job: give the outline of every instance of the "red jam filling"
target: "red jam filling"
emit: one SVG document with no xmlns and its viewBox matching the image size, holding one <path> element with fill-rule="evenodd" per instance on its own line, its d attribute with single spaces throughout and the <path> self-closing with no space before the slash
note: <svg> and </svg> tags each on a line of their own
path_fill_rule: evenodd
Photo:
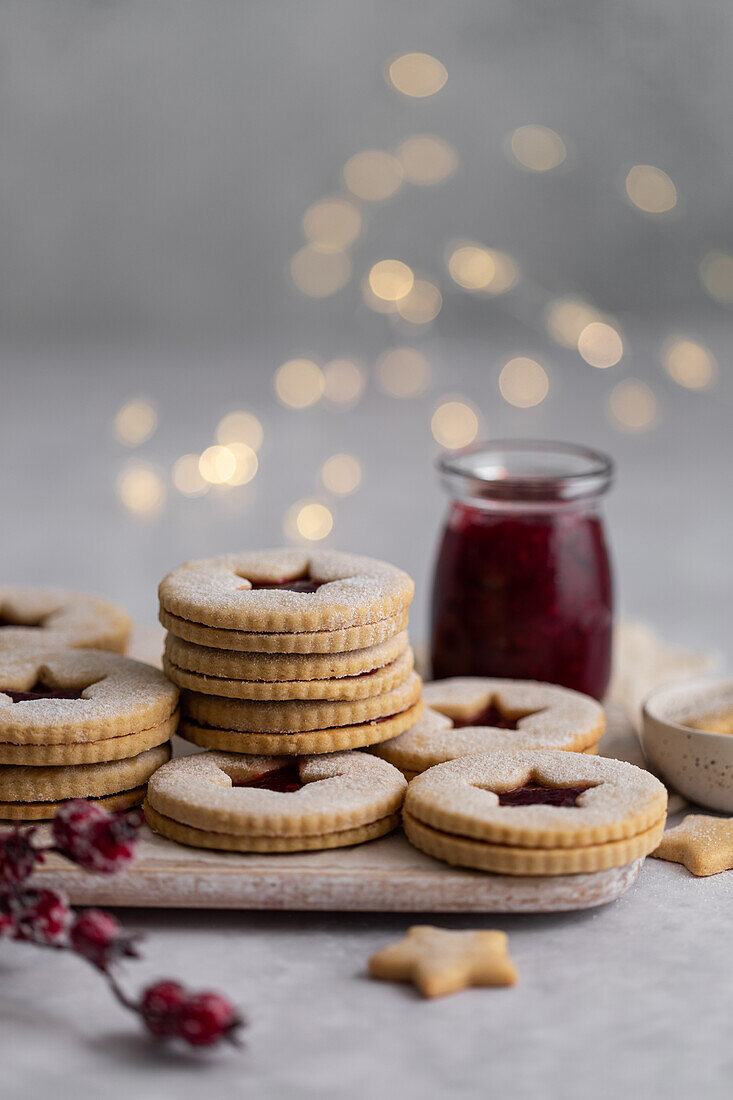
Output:
<svg viewBox="0 0 733 1100">
<path fill-rule="evenodd" d="M 596 514 L 580 509 L 508 515 L 487 511 L 459 502 L 453 504 L 440 549 L 434 584 L 432 614 L 432 671 L 434 679 L 469 676 L 540 680 L 572 688 L 601 699 L 608 685 L 611 658 L 612 590 L 610 567 L 602 525 Z"/>
<path fill-rule="evenodd" d="M 302 579 L 280 582 L 266 582 L 258 583 L 252 582 L 249 590 L 282 591 L 289 591 L 301 593 L 313 593 L 319 589 L 325 582 L 317 581 L 310 578 L 302 578 Z"/>
<path fill-rule="evenodd" d="M 546 787 L 536 784 L 529 784 L 507 791 L 498 793 L 499 805 L 518 806 L 524 806 L 540 804 L 562 807 L 576 807 L 578 797 L 589 788 L 583 787 Z"/>
<path fill-rule="evenodd" d="M 482 710 L 468 718 L 453 719 L 454 728 L 473 727 L 490 727 L 509 730 L 517 730 L 520 718 L 530 716 L 525 714 L 513 718 L 503 714 L 494 704 L 490 704 Z"/>
<path fill-rule="evenodd" d="M 263 789 L 286 793 L 294 793 L 302 789 L 304 785 L 300 779 L 298 767 L 293 764 L 288 766 L 268 772 L 249 780 L 232 783 L 236 787 L 245 787 Z"/>
<path fill-rule="evenodd" d="M 50 690 L 43 684 L 37 682 L 31 690 L 27 691 L 17 691 L 0 688 L 3 693 L 11 698 L 12 702 L 16 703 L 41 699 L 58 699 L 75 700 L 83 698 L 81 690 Z"/>
</svg>

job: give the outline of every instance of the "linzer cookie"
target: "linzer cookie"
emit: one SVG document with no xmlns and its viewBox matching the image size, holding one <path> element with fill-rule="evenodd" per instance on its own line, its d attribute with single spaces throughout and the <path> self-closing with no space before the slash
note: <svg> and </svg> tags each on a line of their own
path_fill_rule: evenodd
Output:
<svg viewBox="0 0 733 1100">
<path fill-rule="evenodd" d="M 366 672 L 339 677 L 307 680 L 247 680 L 210 676 L 180 668 L 165 654 L 162 666 L 169 678 L 180 687 L 187 688 L 201 694 L 244 700 L 333 700 L 337 701 L 367 699 L 388 692 L 404 683 L 413 671 L 414 661 L 412 650 L 408 648 L 403 654 L 383 667 Z"/>
<path fill-rule="evenodd" d="M 148 750 L 130 759 L 70 766 L 24 767 L 0 766 L 0 817 L 18 820 L 34 820 L 52 817 L 63 802 L 77 798 L 91 798 L 97 800 L 119 797 L 119 806 L 139 805 L 142 801 L 147 781 L 154 772 L 170 758 L 170 746 L 166 744 Z"/>
<path fill-rule="evenodd" d="M 380 745 L 374 752 L 399 768 L 409 778 L 437 764 L 469 754 L 498 750 L 545 749 L 587 752 L 594 752 L 605 727 L 605 713 L 596 701 L 575 691 L 543 683 L 479 678 L 457 678 L 426 684 L 423 688 L 423 698 L 428 707 L 419 722 L 399 737 Z"/>
<path fill-rule="evenodd" d="M 131 620 L 125 612 L 112 602 L 95 596 L 53 589 L 41 589 L 25 587 L 0 586 L 0 639 L 15 646 L 29 643 L 36 646 L 91 648 L 124 653 L 131 630 Z"/>
<path fill-rule="evenodd" d="M 195 644 L 225 651 L 264 654 L 339 654 L 349 651 L 375 646 L 405 629 L 408 622 L 408 609 L 394 616 L 363 625 L 335 630 L 315 631 L 295 631 L 287 633 L 271 632 L 256 632 L 221 629 L 185 620 L 170 614 L 161 607 L 159 614 L 159 621 L 172 635 Z"/>
<path fill-rule="evenodd" d="M 357 844 L 381 836 L 395 828 L 399 822 L 399 811 L 407 784 L 399 772 L 385 762 L 363 753 L 340 753 L 304 758 L 286 764 L 274 757 L 207 752 L 175 760 L 158 770 L 149 782 L 145 813 L 151 828 L 169 838 L 190 846 L 250 852 L 285 852 L 324 849 Z"/>
<path fill-rule="evenodd" d="M 211 628 L 248 633 L 303 634 L 345 630 L 399 617 L 408 609 L 414 592 L 413 580 L 400 569 L 376 560 L 328 550 L 306 553 L 292 548 L 268 551 L 239 553 L 183 564 L 163 579 L 159 589 L 160 606 L 167 615 Z M 369 641 L 357 647 L 376 643 Z"/>
<path fill-rule="evenodd" d="M 512 875 L 552 875 L 598 871 L 625 865 L 652 852 L 658 845 L 665 824 L 667 793 L 662 784 L 646 771 L 624 762 L 570 752 L 516 751 L 464 756 L 427 770 L 410 783 L 403 813 L 404 828 L 411 843 L 430 855 L 456 865 Z"/>
<path fill-rule="evenodd" d="M 389 666 L 409 650 L 408 634 L 403 630 L 391 637 L 372 646 L 349 651 L 332 653 L 266 653 L 231 651 L 193 644 L 168 633 L 165 646 L 165 659 L 179 669 L 218 679 L 281 683 L 291 681 L 329 680 L 356 676 Z"/>
</svg>

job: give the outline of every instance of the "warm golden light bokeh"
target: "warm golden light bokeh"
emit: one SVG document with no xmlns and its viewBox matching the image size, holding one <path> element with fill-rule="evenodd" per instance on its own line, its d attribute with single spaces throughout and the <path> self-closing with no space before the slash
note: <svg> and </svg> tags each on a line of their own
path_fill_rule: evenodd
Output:
<svg viewBox="0 0 733 1100">
<path fill-rule="evenodd" d="M 386 200 L 395 194 L 403 182 L 403 170 L 400 161 L 393 155 L 381 150 L 366 150 L 351 156 L 342 169 L 344 181 L 349 191 L 361 200 L 369 202 L 378 202 Z"/>
<path fill-rule="evenodd" d="M 283 522 L 283 530 L 286 537 L 292 541 L 319 541 L 327 537 L 333 528 L 333 516 L 330 510 L 319 501 L 309 500 L 302 500 L 297 502 L 288 509 Z"/>
<path fill-rule="evenodd" d="M 476 244 L 465 244 L 457 247 L 452 251 L 448 259 L 448 270 L 451 277 L 462 288 L 470 290 L 476 290 L 484 288 L 490 284 L 496 272 L 496 266 L 490 250 Z"/>
<path fill-rule="evenodd" d="M 402 261 L 391 259 L 385 259 L 374 264 L 369 271 L 369 285 L 372 292 L 377 298 L 390 302 L 396 302 L 408 295 L 414 286 L 414 275 L 410 267 Z"/>
<path fill-rule="evenodd" d="M 372 311 L 384 315 L 395 315 L 397 312 L 397 303 L 393 301 L 387 301 L 377 297 L 372 290 L 369 281 L 369 272 L 362 278 L 361 289 L 362 297 L 365 305 Z"/>
<path fill-rule="evenodd" d="M 338 496 L 348 496 L 359 488 L 362 478 L 362 469 L 358 459 L 352 455 L 345 453 L 340 453 L 332 456 L 324 463 L 321 469 L 321 480 L 324 487 L 330 492 Z"/>
<path fill-rule="evenodd" d="M 429 361 L 422 352 L 410 347 L 400 347 L 390 349 L 381 355 L 377 362 L 377 379 L 381 388 L 392 397 L 403 399 L 415 397 L 424 392 L 430 382 L 431 368 Z"/>
<path fill-rule="evenodd" d="M 444 65 L 434 56 L 419 52 L 410 52 L 395 58 L 389 65 L 387 71 L 387 79 L 396 90 L 407 96 L 415 98 L 424 98 L 435 94 L 443 88 L 448 78 L 448 74 Z"/>
<path fill-rule="evenodd" d="M 294 409 L 303 409 L 312 406 L 318 402 L 324 393 L 325 381 L 321 368 L 312 359 L 296 358 L 281 365 L 275 376 L 275 389 L 278 399 L 285 405 Z"/>
<path fill-rule="evenodd" d="M 321 250 L 307 244 L 291 257 L 290 272 L 293 282 L 298 290 L 310 297 L 323 298 L 330 296 L 344 287 L 351 277 L 351 261 L 346 253 Z"/>
<path fill-rule="evenodd" d="M 695 390 L 708 388 L 715 382 L 718 372 L 718 364 L 711 352 L 703 345 L 686 337 L 673 336 L 664 344 L 662 355 L 662 361 L 667 372 L 674 381 L 685 388 Z"/>
<path fill-rule="evenodd" d="M 148 440 L 155 432 L 157 425 L 157 415 L 154 407 L 151 402 L 143 398 L 139 398 L 128 401 L 120 408 L 115 417 L 114 424 L 114 433 L 117 440 L 121 443 L 130 447 L 137 446 Z"/>
<path fill-rule="evenodd" d="M 673 182 L 664 171 L 651 165 L 635 165 L 628 173 L 625 180 L 625 188 L 628 199 L 637 208 L 647 213 L 656 214 L 666 213 L 674 208 L 677 202 L 677 193 Z"/>
<path fill-rule="evenodd" d="M 510 404 L 519 408 L 529 408 L 540 404 L 549 393 L 549 381 L 546 371 L 538 362 L 526 357 L 515 357 L 504 365 L 499 378 L 499 388 L 503 398 Z"/>
<path fill-rule="evenodd" d="M 444 182 L 457 170 L 458 158 L 455 149 L 447 142 L 435 135 L 413 135 L 404 141 L 397 150 L 397 156 L 401 164 L 405 179 L 409 182 L 421 186 L 435 185 Z"/>
<path fill-rule="evenodd" d="M 314 203 L 306 210 L 302 220 L 303 231 L 308 241 L 318 250 L 328 252 L 339 252 L 349 247 L 358 237 L 361 231 L 362 217 L 358 207 L 348 199 L 336 197 L 321 200 Z"/>
<path fill-rule="evenodd" d="M 247 443 L 232 441 L 226 446 L 235 459 L 235 467 L 233 472 L 226 483 L 232 486 L 241 486 L 249 483 L 256 475 L 258 468 L 258 459 L 254 450 Z"/>
<path fill-rule="evenodd" d="M 201 496 L 210 490 L 210 483 L 202 477 L 199 467 L 199 454 L 190 453 L 181 456 L 174 464 L 172 472 L 172 478 L 174 486 L 181 494 L 191 497 Z"/>
<path fill-rule="evenodd" d="M 552 339 L 562 346 L 568 348 L 577 348 L 578 339 L 582 331 L 593 322 L 602 320 L 597 310 L 581 299 L 573 298 L 555 299 L 548 306 L 545 313 L 547 330 Z"/>
<path fill-rule="evenodd" d="M 557 167 L 565 161 L 567 156 L 567 149 L 560 135 L 550 128 L 540 124 L 528 124 L 516 128 L 509 139 L 509 147 L 513 156 L 522 167 L 537 172 L 547 171 Z"/>
<path fill-rule="evenodd" d="M 350 408 L 357 404 L 363 393 L 366 384 L 364 368 L 354 360 L 346 358 L 337 358 L 327 363 L 323 368 L 324 386 L 324 396 L 329 403 L 340 408 Z"/>
<path fill-rule="evenodd" d="M 442 296 L 437 286 L 427 280 L 421 279 L 416 279 L 410 292 L 396 303 L 397 311 L 402 319 L 412 324 L 419 325 L 429 324 L 436 318 L 442 307 Z"/>
<path fill-rule="evenodd" d="M 216 429 L 216 439 L 219 444 L 228 445 L 235 442 L 240 443 L 245 443 L 256 452 L 261 448 L 264 436 L 262 424 L 255 415 L 245 410 L 236 410 L 222 417 Z"/>
<path fill-rule="evenodd" d="M 227 446 L 216 444 L 205 449 L 199 457 L 199 471 L 203 479 L 211 484 L 223 484 L 230 481 L 236 470 L 236 459 L 231 449 Z"/>
<path fill-rule="evenodd" d="M 636 379 L 625 379 L 617 384 L 612 390 L 609 398 L 608 409 L 611 421 L 620 430 L 628 432 L 640 432 L 653 427 L 658 418 L 658 410 L 655 396 L 647 384 Z"/>
<path fill-rule="evenodd" d="M 589 365 L 600 369 L 604 369 L 614 366 L 621 360 L 623 353 L 623 343 L 619 332 L 611 325 L 605 322 L 594 321 L 585 326 L 578 337 L 577 348 L 580 355 Z"/>
<path fill-rule="evenodd" d="M 497 296 L 506 292 L 516 285 L 519 279 L 519 268 L 515 260 L 506 253 L 495 250 L 488 250 L 494 266 L 494 273 L 489 283 L 477 291 L 481 294 L 491 296 Z"/>
<path fill-rule="evenodd" d="M 152 517 L 160 513 L 165 502 L 166 492 L 164 480 L 154 468 L 142 463 L 131 463 L 122 470 L 117 481 L 117 491 L 122 504 L 128 511 L 141 516 Z"/>
<path fill-rule="evenodd" d="M 710 296 L 721 304 L 728 306 L 733 306 L 733 256 L 724 252 L 714 250 L 707 253 L 700 262 L 699 269 L 700 277 L 704 287 Z"/>
<path fill-rule="evenodd" d="M 432 433 L 436 441 L 443 447 L 450 449 L 456 449 L 470 444 L 477 437 L 479 426 L 479 420 L 476 412 L 464 399 L 452 398 L 440 404 L 432 415 L 431 426 Z"/>
</svg>

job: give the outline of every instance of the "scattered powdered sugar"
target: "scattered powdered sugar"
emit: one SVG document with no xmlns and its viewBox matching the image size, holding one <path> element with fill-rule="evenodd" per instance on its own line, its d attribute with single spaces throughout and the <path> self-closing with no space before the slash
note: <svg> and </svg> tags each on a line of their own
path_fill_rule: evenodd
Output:
<svg viewBox="0 0 733 1100">
<path fill-rule="evenodd" d="M 151 777 L 148 789 L 149 804 L 160 813 L 194 827 L 239 834 L 295 836 L 314 835 L 371 822 L 395 812 L 401 804 L 407 784 L 400 772 L 385 761 L 365 753 L 343 752 L 296 758 L 303 789 L 293 793 L 234 785 L 283 768 L 288 763 L 280 757 L 256 756 L 209 751 L 180 758 L 165 765 Z"/>
<path fill-rule="evenodd" d="M 414 592 L 414 582 L 406 573 L 394 566 L 377 560 L 330 550 L 307 552 L 291 549 L 232 554 L 183 564 L 166 576 L 159 587 L 160 605 L 171 614 L 201 624 L 245 631 L 318 631 L 369 623 L 393 615 L 410 603 Z M 306 577 L 321 582 L 321 587 L 311 593 L 264 589 L 248 589 L 248 584 L 281 583 Z"/>
</svg>

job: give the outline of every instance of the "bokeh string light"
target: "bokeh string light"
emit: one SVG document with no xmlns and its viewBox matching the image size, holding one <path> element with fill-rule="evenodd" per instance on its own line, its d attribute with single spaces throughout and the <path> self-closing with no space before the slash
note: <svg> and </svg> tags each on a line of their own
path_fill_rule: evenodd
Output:
<svg viewBox="0 0 733 1100">
<path fill-rule="evenodd" d="M 658 408 L 656 399 L 650 387 L 642 381 L 630 378 L 617 383 L 611 391 L 608 401 L 608 412 L 612 425 L 625 432 L 643 432 L 654 426 L 658 419 Z"/>
<path fill-rule="evenodd" d="M 333 455 L 324 462 L 320 472 L 321 482 L 327 491 L 337 496 L 348 496 L 358 489 L 362 480 L 362 469 L 359 460 L 353 455 L 346 453 L 339 453 Z"/>
<path fill-rule="evenodd" d="M 405 180 L 417 186 L 428 186 L 442 183 L 456 172 L 458 165 L 458 157 L 454 148 L 445 140 L 434 135 L 423 134 L 413 136 L 407 139 L 397 148 L 396 155 L 401 165 Z"/>
<path fill-rule="evenodd" d="M 408 294 L 396 301 L 396 310 L 402 320 L 414 325 L 422 326 L 432 323 L 440 312 L 443 302 L 442 295 L 437 285 L 425 279 L 415 279 L 412 287 Z"/>
<path fill-rule="evenodd" d="M 382 390 L 390 396 L 400 399 L 407 399 L 415 397 L 424 392 L 430 383 L 431 373 L 430 363 L 426 356 L 417 349 L 409 347 L 397 347 L 384 352 L 377 361 L 376 373 L 378 382 Z"/>
<path fill-rule="evenodd" d="M 386 71 L 386 78 L 394 89 L 409 97 L 416 98 L 424 98 L 434 95 L 444 87 L 448 78 L 448 73 L 443 63 L 429 53 L 411 52 L 396 57 L 389 64 Z"/>
<path fill-rule="evenodd" d="M 311 541 L 320 541 L 328 537 L 333 528 L 334 522 L 333 515 L 329 508 L 319 501 L 305 499 L 297 502 L 288 509 L 283 521 L 283 531 L 287 539 L 294 542 Z"/>
<path fill-rule="evenodd" d="M 351 276 L 351 262 L 347 253 L 339 251 L 322 250 L 311 245 L 306 245 L 295 253 L 290 262 L 290 272 L 294 285 L 305 295 L 315 298 L 324 298 L 335 294 L 347 284 Z"/>
<path fill-rule="evenodd" d="M 304 409 L 315 405 L 322 397 L 325 387 L 324 375 L 319 365 L 311 360 L 297 357 L 284 363 L 277 370 L 274 382 L 276 395 L 281 403 L 292 409 Z"/>
<path fill-rule="evenodd" d="M 324 382 L 323 395 L 327 402 L 332 406 L 345 410 L 352 408 L 358 403 L 364 391 L 366 382 L 364 369 L 357 361 L 347 358 L 336 358 L 325 364 L 323 368 L 323 378 Z"/>
<path fill-rule="evenodd" d="M 581 330 L 577 342 L 577 349 L 582 358 L 590 365 L 599 369 L 606 369 L 616 365 L 621 359 L 623 355 L 623 341 L 617 329 L 608 323 L 601 321 L 592 321 Z"/>
<path fill-rule="evenodd" d="M 467 445 L 474 441 L 478 433 L 480 425 L 478 413 L 465 398 L 454 396 L 445 400 L 436 408 L 431 420 L 431 431 L 437 443 L 446 449 L 456 449 Z"/>
<path fill-rule="evenodd" d="M 153 518 L 162 511 L 166 497 L 165 483 L 158 470 L 145 463 L 135 462 L 127 465 L 121 472 L 117 481 L 117 490 L 121 502 L 128 511 L 139 516 Z"/>
<path fill-rule="evenodd" d="M 558 133 L 546 126 L 538 124 L 529 124 L 518 127 L 511 135 L 508 142 L 508 148 L 511 155 L 522 168 L 537 172 L 544 172 L 558 167 L 565 162 L 567 155 L 566 145 Z"/>
<path fill-rule="evenodd" d="M 515 357 L 505 364 L 499 376 L 499 388 L 502 396 L 507 403 L 519 408 L 529 408 L 539 405 L 547 397 L 549 390 L 549 378 L 544 368 L 535 360 L 524 357 Z"/>
<path fill-rule="evenodd" d="M 713 250 L 705 254 L 699 264 L 699 274 L 703 285 L 708 294 L 719 303 L 725 306 L 733 306 L 733 256 L 725 252 Z"/>
<path fill-rule="evenodd" d="M 662 361 L 669 376 L 682 387 L 692 390 L 701 390 L 711 387 L 716 380 L 718 372 L 717 362 L 711 352 L 703 345 L 686 337 L 674 336 L 666 340 L 662 353 Z"/>
<path fill-rule="evenodd" d="M 157 415 L 153 404 L 145 398 L 136 398 L 125 403 L 117 412 L 114 422 L 114 433 L 117 440 L 126 446 L 131 447 L 138 446 L 150 439 L 157 428 Z"/>
<path fill-rule="evenodd" d="M 625 191 L 630 203 L 643 212 L 651 214 L 662 214 L 670 211 L 677 205 L 677 194 L 675 186 L 670 178 L 663 170 L 651 165 L 634 165 L 625 176 Z"/>
<path fill-rule="evenodd" d="M 264 437 L 264 431 L 260 420 L 253 414 L 245 410 L 236 410 L 224 416 L 216 427 L 216 439 L 218 443 L 225 445 L 233 443 L 245 443 L 256 452 L 260 450 Z"/>
<path fill-rule="evenodd" d="M 413 288 L 414 282 L 414 274 L 411 268 L 402 261 L 393 259 L 378 260 L 369 271 L 369 285 L 374 296 L 388 302 L 397 302 L 407 296 Z"/>
<path fill-rule="evenodd" d="M 341 252 L 355 242 L 361 232 L 362 218 L 359 208 L 352 202 L 344 198 L 335 197 L 318 201 L 310 206 L 303 215 L 302 226 L 305 237 L 317 249 L 327 252 Z"/>
<path fill-rule="evenodd" d="M 391 154 L 381 150 L 366 150 L 353 155 L 344 165 L 343 176 L 346 186 L 351 193 L 363 201 L 377 203 L 390 198 L 398 191 L 403 181 L 403 169 L 399 160 Z"/>
<path fill-rule="evenodd" d="M 210 484 L 201 474 L 199 466 L 199 455 L 195 453 L 189 453 L 183 455 L 176 460 L 172 472 L 172 480 L 175 487 L 182 495 L 189 497 L 197 497 L 206 494 L 210 489 Z"/>
</svg>

